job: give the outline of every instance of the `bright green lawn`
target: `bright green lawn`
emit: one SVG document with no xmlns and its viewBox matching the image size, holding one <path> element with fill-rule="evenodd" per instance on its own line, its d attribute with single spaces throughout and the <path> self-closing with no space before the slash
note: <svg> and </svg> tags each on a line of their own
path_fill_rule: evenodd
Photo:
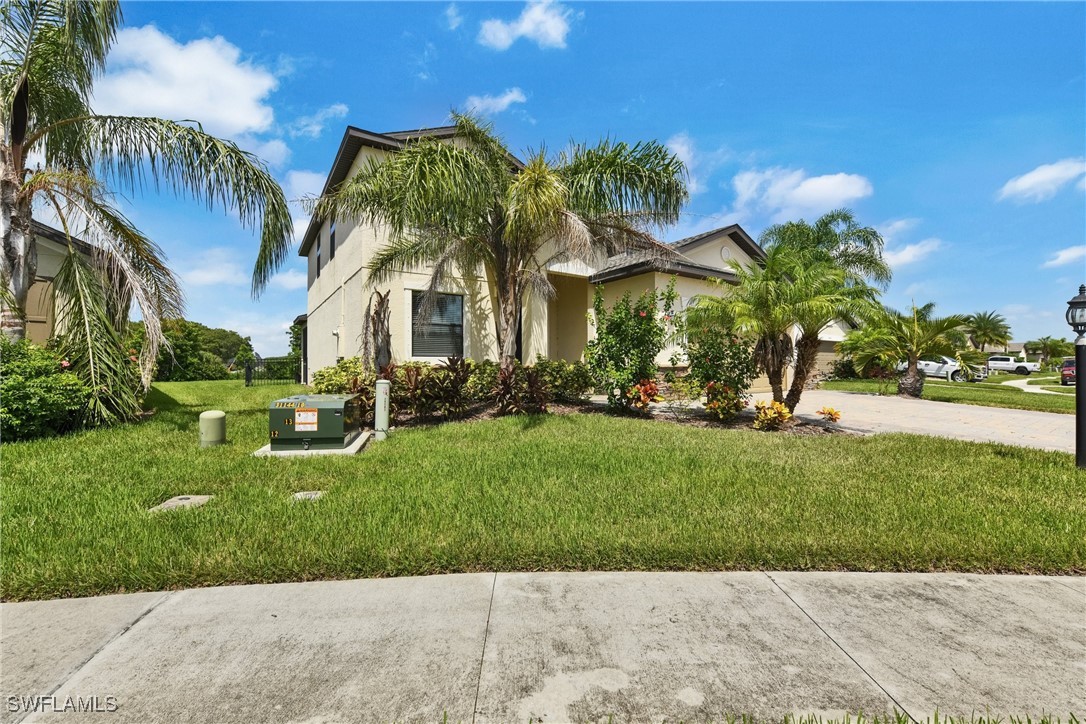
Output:
<svg viewBox="0 0 1086 724">
<path fill-rule="evenodd" d="M 160 412 L 142 424 L 57 439 L 3 445 L 1 595 L 9 600 L 222 584 L 485 570 L 634 569 L 945 570 L 1045 572 L 1086 572 L 1086 473 L 1075 472 L 1071 455 L 912 436 L 800 436 L 693 427 L 595 414 L 512 418 L 401 431 L 358 456 L 299 459 L 253 458 L 250 453 L 266 441 L 266 401 L 288 394 L 296 387 L 244 388 L 235 382 L 159 384 L 150 401 Z M 201 451 L 197 447 L 197 413 L 215 405 L 227 409 L 230 446 Z M 150 515 L 146 509 L 178 494 L 215 494 L 203 508 Z M 291 503 L 291 492 L 316 489 L 328 491 L 318 502 Z"/>
<path fill-rule="evenodd" d="M 958 383 L 930 379 L 924 384 L 923 398 L 931 400 L 985 406 L 1074 414 L 1075 402 L 1073 395 L 1051 395 L 1031 393 L 1005 385 L 964 382 Z M 865 380 L 837 380 L 824 382 L 820 387 L 831 390 L 890 395 L 897 395 L 897 380 Z"/>
</svg>

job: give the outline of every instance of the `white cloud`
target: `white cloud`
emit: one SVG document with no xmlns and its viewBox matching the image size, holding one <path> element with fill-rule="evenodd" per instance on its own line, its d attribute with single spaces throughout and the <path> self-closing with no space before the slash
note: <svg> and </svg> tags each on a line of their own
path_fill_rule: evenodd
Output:
<svg viewBox="0 0 1086 724">
<path fill-rule="evenodd" d="M 569 21 L 573 14 L 571 10 L 552 0 L 539 0 L 528 3 L 518 18 L 510 22 L 490 18 L 482 23 L 477 41 L 488 47 L 498 50 L 506 50 L 518 39 L 523 37 L 533 41 L 541 48 L 566 48 L 565 38 L 570 29 Z"/>
<path fill-rule="evenodd" d="M 292 138 L 302 136 L 315 139 L 320 137 L 324 130 L 327 121 L 345 117 L 349 110 L 348 106 L 342 103 L 336 103 L 318 110 L 314 115 L 298 117 L 287 129 Z"/>
<path fill-rule="evenodd" d="M 1012 178 L 1000 189 L 998 196 L 999 200 L 1012 199 L 1021 202 L 1039 202 L 1051 198 L 1063 187 L 1086 173 L 1086 158 L 1068 158 L 1049 164 L 1043 164 L 1025 174 Z M 1086 179 L 1080 185 L 1086 184 Z"/>
<path fill-rule="evenodd" d="M 1041 268 L 1052 268 L 1067 265 L 1086 258 L 1086 245 L 1079 245 L 1066 248 L 1058 251 L 1048 260 L 1041 265 Z"/>
<path fill-rule="evenodd" d="M 810 220 L 824 213 L 871 195 L 873 191 L 870 181 L 863 176 L 843 173 L 809 176 L 803 169 L 789 169 L 776 167 L 764 170 L 753 169 L 741 172 L 733 178 L 733 186 L 737 195 L 733 214 L 738 218 L 745 218 L 755 213 L 767 215 L 773 223 L 806 218 Z"/>
<path fill-rule="evenodd" d="M 883 254 L 884 259 L 893 269 L 918 262 L 928 257 L 942 247 L 942 240 L 933 237 L 912 244 L 908 244 L 898 249 L 886 249 Z"/>
<path fill-rule="evenodd" d="M 913 218 L 904 218 L 886 222 L 875 228 L 879 233 L 887 245 L 894 243 L 902 234 L 913 229 L 919 224 L 920 220 Z"/>
<path fill-rule="evenodd" d="M 445 16 L 449 30 L 454 30 L 460 26 L 463 19 L 455 3 L 448 5 L 445 11 Z"/>
<path fill-rule="evenodd" d="M 326 175 L 318 172 L 305 170 L 291 170 L 286 175 L 283 187 L 288 201 L 293 201 L 308 196 L 318 196 L 323 189 L 326 179 Z"/>
<path fill-rule="evenodd" d="M 721 147 L 711 152 L 702 152 L 697 146 L 694 140 L 687 132 L 683 131 L 670 137 L 665 143 L 669 150 L 677 156 L 686 166 L 688 174 L 688 189 L 691 194 L 697 194 L 706 190 L 708 177 L 724 163 L 733 158 L 734 154 L 728 147 Z"/>
<path fill-rule="evenodd" d="M 472 95 L 467 98 L 465 105 L 469 110 L 473 110 L 484 115 L 492 115 L 506 111 L 513 103 L 524 103 L 527 99 L 523 91 L 518 86 L 507 90 L 499 96 L 484 95 L 480 96 Z"/>
<path fill-rule="evenodd" d="M 242 139 L 239 144 L 249 149 L 259 158 L 273 168 L 278 168 L 283 166 L 291 157 L 291 150 L 282 139 L 274 139 L 264 142 L 252 142 Z"/>
<path fill-rule="evenodd" d="M 279 288 L 290 291 L 307 288 L 307 275 L 303 272 L 293 269 L 285 271 L 275 274 L 269 281 L 270 286 Z"/>
<path fill-rule="evenodd" d="M 234 253 L 228 249 L 218 247 L 208 249 L 197 259 L 195 265 L 181 271 L 180 275 L 184 283 L 188 286 L 246 286 L 250 284 L 250 279 L 238 262 Z"/>
<path fill-rule="evenodd" d="M 95 83 L 93 106 L 98 113 L 152 116 L 176 120 L 194 120 L 200 122 L 205 130 L 216 135 L 232 136 L 269 130 L 274 121 L 274 112 L 265 99 L 279 85 L 274 73 L 242 58 L 240 49 L 220 36 L 196 39 L 182 45 L 153 26 L 149 26 L 121 29 L 108 58 L 107 73 Z"/>
</svg>

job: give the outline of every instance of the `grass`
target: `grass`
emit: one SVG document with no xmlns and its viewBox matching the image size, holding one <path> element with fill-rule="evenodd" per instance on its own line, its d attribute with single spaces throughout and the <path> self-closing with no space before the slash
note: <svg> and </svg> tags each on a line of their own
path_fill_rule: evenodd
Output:
<svg viewBox="0 0 1086 724">
<path fill-rule="evenodd" d="M 1075 395 L 1075 387 L 1073 386 L 1042 385 L 1040 389 L 1067 395 Z"/>
<path fill-rule="evenodd" d="M 235 382 L 160 384 L 148 400 L 159 412 L 142 424 L 3 446 L 0 594 L 6 601 L 212 585 L 486 570 L 721 570 L 744 569 L 923 571 L 944 570 L 1065 573 L 1086 571 L 1086 477 L 1066 454 L 904 435 L 862 438 L 847 435 L 789 436 L 585 414 L 512 418 L 402 430 L 358 456 L 299 459 L 255 458 L 249 454 L 267 440 L 266 402 L 294 392 L 294 387 L 243 388 Z M 197 413 L 212 407 L 227 410 L 230 445 L 198 450 Z M 180 494 L 211 494 L 216 497 L 201 508 L 153 514 L 147 508 Z M 291 503 L 292 492 L 319 489 L 327 494 L 315 502 Z"/>
<path fill-rule="evenodd" d="M 1006 385 L 964 382 L 956 383 L 939 380 L 929 380 L 925 383 L 922 398 L 930 400 L 975 405 L 1071 414 L 1075 413 L 1075 401 L 1073 395 L 1050 395 L 1031 393 Z M 887 395 L 897 395 L 897 381 L 864 380 L 837 380 L 824 382 L 821 389 Z"/>
</svg>

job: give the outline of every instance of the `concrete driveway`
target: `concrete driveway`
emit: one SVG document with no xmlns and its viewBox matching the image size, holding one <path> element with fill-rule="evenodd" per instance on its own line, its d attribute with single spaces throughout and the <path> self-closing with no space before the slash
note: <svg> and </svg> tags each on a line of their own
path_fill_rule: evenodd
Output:
<svg viewBox="0 0 1086 724">
<path fill-rule="evenodd" d="M 600 721 L 720 721 L 725 712 L 769 717 L 812 712 L 826 716 L 904 710 L 920 721 L 934 714 L 1061 715 L 1086 713 L 1086 578 L 947 574 L 731 572 L 727 573 L 483 573 L 411 578 L 240 586 L 0 605 L 3 722 L 304 722 L 308 723 L 412 721 L 427 722 Z M 99 714 L 41 712 L 69 705 L 105 709 Z"/>
<path fill-rule="evenodd" d="M 899 432 L 921 434 L 979 442 L 994 442 L 1070 453 L 1074 452 L 1075 415 L 979 406 L 858 393 L 818 390 L 804 391 L 796 411 L 800 417 L 816 419 L 815 410 L 827 405 L 842 411 L 841 428 L 864 434 Z M 756 399 L 773 399 L 767 394 L 757 394 Z"/>
</svg>

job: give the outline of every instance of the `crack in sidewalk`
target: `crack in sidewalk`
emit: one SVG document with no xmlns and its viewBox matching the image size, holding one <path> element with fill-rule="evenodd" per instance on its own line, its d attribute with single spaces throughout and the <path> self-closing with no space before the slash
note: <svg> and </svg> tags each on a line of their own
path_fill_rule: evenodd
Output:
<svg viewBox="0 0 1086 724">
<path fill-rule="evenodd" d="M 903 712 L 914 723 L 919 721 L 884 687 L 838 642 L 815 620 L 813 616 L 804 609 L 772 576 L 769 572 L 763 571 L 766 576 L 825 636 L 881 691 L 890 699 L 899 710 Z"/>
<path fill-rule="evenodd" d="M 478 712 L 478 704 L 481 688 L 481 684 L 483 669 L 485 658 L 485 652 L 496 587 L 496 582 L 498 573 L 495 571 L 492 583 L 492 588 L 483 640 L 482 650 L 480 658 L 479 671 L 477 681 L 477 685 L 472 712 L 472 724 L 475 724 L 476 717 Z"/>
<path fill-rule="evenodd" d="M 176 591 L 171 591 L 166 593 L 143 611 L 130 623 L 124 627 L 66 674 L 62 676 L 61 681 L 44 695 L 47 698 L 53 696 L 79 674 L 87 665 L 112 644 L 120 639 L 130 631 L 152 612 L 172 597 Z M 19 724 L 32 714 L 39 712 L 27 711 L 20 716 L 13 720 L 12 724 Z"/>
</svg>

